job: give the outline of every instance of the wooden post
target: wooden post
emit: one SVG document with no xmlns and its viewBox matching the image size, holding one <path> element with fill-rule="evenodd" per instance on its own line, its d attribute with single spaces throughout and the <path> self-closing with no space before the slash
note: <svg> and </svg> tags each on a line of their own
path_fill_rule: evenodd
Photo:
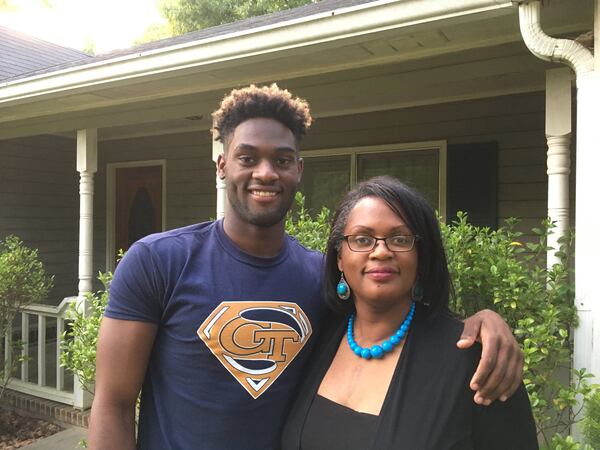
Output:
<svg viewBox="0 0 600 450">
<path fill-rule="evenodd" d="M 84 129 L 77 132 L 77 170 L 80 175 L 79 189 L 80 199 L 79 239 L 78 292 L 77 308 L 84 311 L 87 309 L 85 294 L 92 292 L 93 272 L 93 215 L 94 175 L 97 170 L 97 129 Z M 91 405 L 91 395 L 84 390 L 79 380 L 75 376 L 74 385 L 74 406 L 84 409 Z"/>
<path fill-rule="evenodd" d="M 547 158 L 548 190 L 548 217 L 556 225 L 552 233 L 548 238 L 548 245 L 553 248 L 547 252 L 547 266 L 550 270 L 560 259 L 555 255 L 560 246 L 558 242 L 560 238 L 566 235 L 569 227 L 569 191 L 571 128 L 571 71 L 568 67 L 546 70 L 546 136 L 548 145 Z"/>
<path fill-rule="evenodd" d="M 216 173 L 217 204 L 216 211 L 216 218 L 219 219 L 223 218 L 225 215 L 226 191 L 226 180 L 222 179 Z M 212 154 L 213 160 L 216 164 L 218 159 L 218 155 L 223 154 L 223 144 L 219 141 L 213 141 L 213 150 Z"/>
</svg>

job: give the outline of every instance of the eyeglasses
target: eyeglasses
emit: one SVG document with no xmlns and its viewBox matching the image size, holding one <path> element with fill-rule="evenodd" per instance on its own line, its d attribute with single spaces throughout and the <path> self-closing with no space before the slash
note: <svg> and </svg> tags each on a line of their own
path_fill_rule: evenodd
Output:
<svg viewBox="0 0 600 450">
<path fill-rule="evenodd" d="M 368 235 L 346 235 L 343 237 L 351 251 L 358 252 L 371 252 L 376 246 L 378 241 L 384 241 L 388 249 L 393 252 L 406 252 L 412 250 L 416 241 L 420 237 L 416 235 L 396 235 L 383 238 L 378 238 Z"/>
</svg>

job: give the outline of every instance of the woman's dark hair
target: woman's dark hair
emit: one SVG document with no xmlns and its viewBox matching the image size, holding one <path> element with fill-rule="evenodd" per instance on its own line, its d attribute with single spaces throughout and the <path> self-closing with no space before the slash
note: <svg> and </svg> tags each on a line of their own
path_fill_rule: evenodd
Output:
<svg viewBox="0 0 600 450">
<path fill-rule="evenodd" d="M 354 207 L 363 197 L 374 197 L 382 199 L 394 213 L 398 215 L 418 238 L 416 245 L 418 260 L 417 276 L 423 288 L 423 302 L 429 305 L 428 312 L 432 314 L 447 310 L 451 289 L 451 285 L 446 256 L 441 237 L 439 224 L 434 211 L 424 198 L 416 191 L 394 178 L 387 176 L 380 176 L 361 182 L 343 197 L 335 214 L 327 246 L 325 268 L 325 298 L 329 307 L 336 312 L 346 314 L 354 312 L 354 299 L 352 295 L 349 300 L 340 300 L 336 290 L 341 274 L 337 266 L 338 253 L 342 245 L 345 227 L 350 213 Z"/>
</svg>

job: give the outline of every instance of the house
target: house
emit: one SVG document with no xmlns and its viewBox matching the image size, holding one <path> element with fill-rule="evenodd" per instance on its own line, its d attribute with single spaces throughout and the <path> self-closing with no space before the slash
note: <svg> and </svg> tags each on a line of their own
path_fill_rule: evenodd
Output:
<svg viewBox="0 0 600 450">
<path fill-rule="evenodd" d="M 0 237 L 13 233 L 38 250 L 48 270 L 56 276 L 50 304 L 93 290 L 95 273 L 114 268 L 117 251 L 145 233 L 173 228 L 219 216 L 224 200 L 224 185 L 215 177 L 214 162 L 221 149 L 209 133 L 212 112 L 231 87 L 274 82 L 309 100 L 316 122 L 302 145 L 306 168 L 302 185 L 309 207 L 334 206 L 342 191 L 361 179 L 386 172 L 415 185 L 446 218 L 459 210 L 467 210 L 473 223 L 495 227 L 508 217 L 521 217 L 521 227 L 529 230 L 549 214 L 562 225 L 577 221 L 577 301 L 583 315 L 577 342 L 576 365 L 600 372 L 600 362 L 591 349 L 600 337 L 591 333 L 598 295 L 594 291 L 594 254 L 600 252 L 593 196 L 593 169 L 598 161 L 593 106 L 600 90 L 598 57 L 572 40 L 595 28 L 598 43 L 599 7 L 593 0 L 554 0 L 540 8 L 540 1 L 486 0 L 324 0 L 304 7 L 229 24 L 94 57 L 39 42 L 28 46 L 25 38 L 0 29 L 0 48 L 16 47 L 0 60 Z M 32 369 L 23 375 L 19 389 L 36 384 L 40 393 L 50 386 L 61 390 L 60 377 Z M 54 398 L 86 407 L 87 400 L 57 394 Z M 577 181 L 568 171 L 575 166 L 575 129 L 578 141 Z M 576 104 L 577 122 L 570 122 Z M 563 39 L 547 41 L 546 34 Z M 21 60 L 20 70 L 9 70 Z"/>
</svg>

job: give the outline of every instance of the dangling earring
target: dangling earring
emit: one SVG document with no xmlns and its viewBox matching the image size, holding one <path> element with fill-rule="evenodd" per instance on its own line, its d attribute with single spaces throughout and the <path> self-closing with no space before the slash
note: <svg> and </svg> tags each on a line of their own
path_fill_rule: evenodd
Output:
<svg viewBox="0 0 600 450">
<path fill-rule="evenodd" d="M 336 289 L 338 297 L 342 300 L 347 300 L 350 296 L 350 289 L 345 279 L 344 278 L 343 273 L 342 271 L 341 276 L 341 277 Z"/>
<path fill-rule="evenodd" d="M 411 298 L 413 302 L 421 302 L 423 299 L 424 292 L 423 291 L 422 283 L 417 279 L 411 289 Z"/>
</svg>

